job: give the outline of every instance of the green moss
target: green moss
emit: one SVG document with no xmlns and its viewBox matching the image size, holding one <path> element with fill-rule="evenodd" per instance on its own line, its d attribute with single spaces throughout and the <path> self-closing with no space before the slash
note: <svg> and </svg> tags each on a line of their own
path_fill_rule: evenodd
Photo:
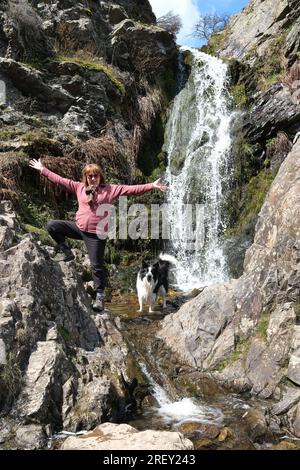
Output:
<svg viewBox="0 0 300 470">
<path fill-rule="evenodd" d="M 24 228 L 26 232 L 32 233 L 37 235 L 40 240 L 41 240 L 43 244 L 48 245 L 54 245 L 54 242 L 52 238 L 51 238 L 46 230 L 39 228 L 29 224 L 24 224 L 23 227 Z"/>
<path fill-rule="evenodd" d="M 70 333 L 65 327 L 59 326 L 58 327 L 58 331 L 61 336 L 66 343 L 70 342 L 70 341 L 72 337 Z"/>
<path fill-rule="evenodd" d="M 230 89 L 230 93 L 236 106 L 243 108 L 247 103 L 248 99 L 245 88 L 245 84 L 243 83 L 236 83 L 238 84 L 232 86 Z"/>
<path fill-rule="evenodd" d="M 106 76 L 120 92 L 123 97 L 125 94 L 125 87 L 121 82 L 116 76 L 113 68 L 106 64 L 103 64 L 93 59 L 86 59 L 74 57 L 59 56 L 58 59 L 61 62 L 72 62 L 80 65 L 83 69 L 96 71 L 105 74 Z"/>
<path fill-rule="evenodd" d="M 258 175 L 252 178 L 246 186 L 242 209 L 239 224 L 244 226 L 248 224 L 253 218 L 257 216 L 264 202 L 267 193 L 273 181 L 274 177 L 272 174 L 268 173 L 263 169 Z"/>
<path fill-rule="evenodd" d="M 256 331 L 256 336 L 261 337 L 259 338 L 266 339 L 267 337 L 267 331 L 269 323 L 270 317 L 270 315 L 268 314 L 263 314 L 257 326 Z"/>
<path fill-rule="evenodd" d="M 143 384 L 147 381 L 146 380 L 145 376 L 141 370 L 138 363 L 132 355 L 130 352 L 127 356 L 126 361 L 127 369 L 126 367 L 126 372 L 127 376 L 131 378 L 135 377 L 138 381 L 139 384 Z"/>
<path fill-rule="evenodd" d="M 235 213 L 239 208 L 239 214 L 236 222 L 232 225 L 231 229 L 227 231 L 227 235 L 233 235 L 241 233 L 251 222 L 258 214 L 264 202 L 267 193 L 274 179 L 274 175 L 270 174 L 264 168 L 258 175 L 251 178 L 248 184 L 246 184 L 240 196 L 240 188 L 237 187 L 235 197 L 230 198 L 233 204 Z M 234 214 L 229 214 L 233 218 Z"/>
<path fill-rule="evenodd" d="M 237 337 L 235 346 L 235 350 L 217 366 L 216 370 L 221 371 L 226 367 L 231 364 L 239 360 L 244 356 L 246 355 L 248 351 L 251 344 L 252 339 L 250 337 L 249 339 L 245 341 L 238 338 Z"/>
<path fill-rule="evenodd" d="M 211 36 L 209 40 L 207 45 L 202 47 L 201 50 L 206 53 L 216 56 L 218 55 L 218 51 L 222 46 L 227 34 L 227 30 L 225 28 L 225 30 L 215 34 Z"/>
</svg>

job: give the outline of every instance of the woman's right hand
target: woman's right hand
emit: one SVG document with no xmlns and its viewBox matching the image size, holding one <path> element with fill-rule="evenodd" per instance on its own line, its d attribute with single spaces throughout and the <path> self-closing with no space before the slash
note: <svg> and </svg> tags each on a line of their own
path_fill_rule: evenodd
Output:
<svg viewBox="0 0 300 470">
<path fill-rule="evenodd" d="M 39 171 L 41 171 L 44 166 L 41 161 L 41 159 L 37 160 L 36 159 L 32 159 L 31 161 L 30 159 L 29 166 Z"/>
</svg>

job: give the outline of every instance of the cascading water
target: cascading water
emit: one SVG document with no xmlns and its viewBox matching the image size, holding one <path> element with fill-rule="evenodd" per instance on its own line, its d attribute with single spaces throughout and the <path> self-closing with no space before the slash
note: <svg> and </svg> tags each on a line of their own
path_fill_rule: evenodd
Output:
<svg viewBox="0 0 300 470">
<path fill-rule="evenodd" d="M 184 398 L 176 400 L 171 400 L 163 388 L 155 382 L 148 372 L 146 367 L 144 364 L 140 364 L 142 371 L 149 381 L 153 388 L 153 393 L 158 405 L 156 409 L 157 414 L 162 417 L 163 420 L 166 424 L 179 425 L 185 422 L 197 422 L 215 424 L 220 424 L 223 422 L 224 416 L 221 410 L 207 405 L 201 404 L 190 398 Z"/>
<path fill-rule="evenodd" d="M 226 91 L 227 67 L 221 60 L 193 49 L 188 49 L 192 57 L 191 73 L 185 86 L 175 98 L 166 128 L 164 149 L 168 156 L 168 165 L 166 176 L 169 185 L 168 206 L 171 244 L 178 262 L 177 271 L 177 285 L 184 290 L 227 280 L 228 276 L 221 239 L 225 226 L 222 210 L 224 188 L 229 178 L 229 159 L 231 142 L 229 132 L 231 117 L 228 107 L 228 95 Z M 191 213 L 194 219 L 191 224 Z"/>
</svg>

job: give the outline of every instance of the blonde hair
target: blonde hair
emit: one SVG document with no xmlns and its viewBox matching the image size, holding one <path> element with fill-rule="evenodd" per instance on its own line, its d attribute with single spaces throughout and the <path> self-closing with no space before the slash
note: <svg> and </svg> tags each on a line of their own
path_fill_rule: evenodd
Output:
<svg viewBox="0 0 300 470">
<path fill-rule="evenodd" d="M 105 179 L 103 171 L 99 165 L 95 164 L 88 164 L 83 168 L 82 175 L 82 182 L 85 187 L 89 186 L 87 179 L 87 175 L 91 173 L 98 174 L 100 177 L 100 184 L 105 184 Z"/>
</svg>

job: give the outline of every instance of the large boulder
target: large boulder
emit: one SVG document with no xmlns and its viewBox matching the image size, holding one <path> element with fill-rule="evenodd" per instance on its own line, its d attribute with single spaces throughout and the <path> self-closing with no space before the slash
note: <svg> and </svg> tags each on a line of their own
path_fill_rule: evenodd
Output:
<svg viewBox="0 0 300 470">
<path fill-rule="evenodd" d="M 184 438 L 182 434 L 178 432 L 158 431 L 151 430 L 139 431 L 127 424 L 122 424 L 104 423 L 93 430 L 89 433 L 87 433 L 80 437 L 70 437 L 65 440 L 61 447 L 62 450 L 193 450 L 193 443 L 188 439 Z"/>
</svg>

